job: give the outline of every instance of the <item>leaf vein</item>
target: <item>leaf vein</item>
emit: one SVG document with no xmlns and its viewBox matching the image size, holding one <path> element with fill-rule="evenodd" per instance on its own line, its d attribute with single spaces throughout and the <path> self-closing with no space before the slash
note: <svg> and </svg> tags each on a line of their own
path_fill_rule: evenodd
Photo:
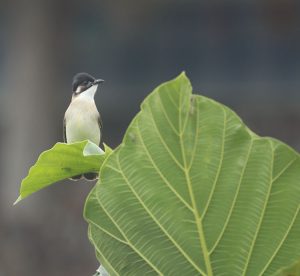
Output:
<svg viewBox="0 0 300 276">
<path fill-rule="evenodd" d="M 183 164 L 180 164 L 171 151 L 162 137 L 160 133 L 152 112 L 151 106 L 147 105 L 149 106 L 149 111 L 150 109 L 151 116 L 150 116 L 153 122 L 154 126 L 159 138 L 161 141 L 164 147 L 169 154 L 173 160 L 178 166 L 181 170 L 184 170 L 183 166 L 181 165 Z"/>
<path fill-rule="evenodd" d="M 221 147 L 220 158 L 217 173 L 210 193 L 205 207 L 203 211 L 202 217 L 202 221 L 203 220 L 206 214 L 210 203 L 214 193 L 216 185 L 218 181 L 223 163 L 224 159 L 224 152 L 226 137 L 225 135 L 226 133 L 227 117 L 225 109 L 222 107 L 224 117 L 223 118 L 223 124 L 222 141 L 222 145 Z"/>
<path fill-rule="evenodd" d="M 265 216 L 265 214 L 269 200 L 272 188 L 272 183 L 273 183 L 272 179 L 273 179 L 272 171 L 274 163 L 274 151 L 271 143 L 269 141 L 270 146 L 272 150 L 272 155 L 270 167 L 270 175 L 269 186 L 266 197 L 264 203 L 263 209 L 262 209 L 260 218 L 257 226 L 256 231 L 251 244 L 249 252 L 247 258 L 246 263 L 245 261 L 244 271 L 242 275 L 246 275 L 246 273 L 250 263 L 252 253 L 254 249 L 255 245 L 257 239 L 262 226 L 263 219 Z"/>
<path fill-rule="evenodd" d="M 223 227 L 219 236 L 216 240 L 216 241 L 210 250 L 209 253 L 211 255 L 219 243 L 221 239 L 222 238 L 226 228 L 227 228 L 229 221 L 233 212 L 234 207 L 239 193 L 241 184 L 246 170 L 247 164 L 249 160 L 250 155 L 252 148 L 254 139 L 251 137 L 250 145 L 248 151 L 246 159 L 246 162 L 241 174 L 241 175 L 233 201 L 225 222 L 224 227 Z"/>
<path fill-rule="evenodd" d="M 277 175 L 273 178 L 272 182 L 274 182 L 279 178 L 280 178 L 283 173 L 299 158 L 296 157 L 290 161 Z"/>
<path fill-rule="evenodd" d="M 298 214 L 300 209 L 300 205 L 299 205 L 291 222 L 282 240 L 279 244 L 274 253 L 270 258 L 270 259 L 266 264 L 259 276 L 263 275 L 264 273 L 267 269 L 277 254 L 284 242 L 287 238 L 290 231 L 292 227 L 293 226 Z M 275 274 L 276 276 L 276 273 Z"/>
<path fill-rule="evenodd" d="M 129 244 L 125 241 L 112 234 L 112 233 L 108 231 L 96 223 L 91 220 L 88 219 L 87 221 L 89 221 L 87 222 L 93 225 L 97 228 L 99 229 L 108 235 L 122 243 L 127 245 Z"/>
<path fill-rule="evenodd" d="M 159 275 L 163 276 L 163 273 L 153 264 L 136 248 L 133 244 L 129 241 L 124 232 L 119 226 L 114 219 L 105 208 L 101 202 L 98 196 L 98 193 L 96 193 L 96 197 L 99 204 L 107 215 L 109 217 L 116 227 L 124 237 L 126 240 L 128 244 L 141 258 L 145 260 L 146 263 L 155 270 L 158 274 Z"/>
<path fill-rule="evenodd" d="M 171 127 L 174 132 L 175 132 L 178 137 L 179 135 L 179 133 L 171 121 L 169 117 L 170 116 L 168 116 L 163 103 L 161 99 L 160 94 L 158 95 L 160 96 L 158 96 L 160 104 L 162 108 L 161 109 L 168 122 L 168 123 Z"/>
<path fill-rule="evenodd" d="M 138 135 L 139 135 L 144 149 L 149 160 L 158 174 L 164 182 L 166 185 L 177 197 L 189 210 L 193 212 L 193 210 L 192 208 L 182 197 L 174 188 L 171 184 L 166 178 L 160 170 L 154 161 L 151 155 L 146 146 L 139 128 L 137 128 Z"/>
<path fill-rule="evenodd" d="M 90 237 L 93 242 L 94 245 L 99 254 L 100 254 L 107 264 L 109 264 L 110 267 L 116 275 L 120 276 L 120 274 L 115 270 L 113 266 L 104 255 L 98 246 L 91 234 L 90 235 Z M 89 228 L 90 234 L 93 231 Z"/>
<path fill-rule="evenodd" d="M 176 241 L 160 223 L 144 203 L 143 201 L 135 190 L 130 183 L 123 171 L 119 160 L 119 156 L 117 156 L 117 162 L 123 178 L 125 182 L 128 187 L 132 192 L 140 203 L 141 205 L 151 218 L 162 231 L 168 238 L 178 250 L 193 267 L 199 272 L 205 274 L 201 269 L 201 268 L 197 266 L 194 262 L 189 256 L 180 246 Z"/>
</svg>

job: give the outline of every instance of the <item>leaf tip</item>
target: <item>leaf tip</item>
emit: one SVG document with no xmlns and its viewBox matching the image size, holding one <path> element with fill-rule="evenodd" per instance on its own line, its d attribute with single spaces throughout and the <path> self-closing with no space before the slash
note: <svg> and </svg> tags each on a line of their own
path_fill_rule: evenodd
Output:
<svg viewBox="0 0 300 276">
<path fill-rule="evenodd" d="M 99 147 L 97 145 L 90 141 L 88 141 L 85 146 L 83 150 L 83 156 L 96 155 L 103 155 L 104 153 L 104 151 Z"/>
<path fill-rule="evenodd" d="M 183 71 L 173 80 L 175 81 L 185 85 L 189 85 L 187 86 L 191 87 L 190 79 L 188 77 L 185 71 Z"/>
<path fill-rule="evenodd" d="M 187 73 L 183 70 L 180 74 L 179 76 L 186 77 L 187 77 L 186 74 Z"/>
<path fill-rule="evenodd" d="M 16 204 L 22 200 L 22 197 L 21 194 L 13 204 L 14 207 Z"/>
</svg>

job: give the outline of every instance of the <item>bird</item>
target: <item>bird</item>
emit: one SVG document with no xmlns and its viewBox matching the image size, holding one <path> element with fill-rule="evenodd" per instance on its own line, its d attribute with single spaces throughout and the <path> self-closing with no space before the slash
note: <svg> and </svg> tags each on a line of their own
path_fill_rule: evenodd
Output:
<svg viewBox="0 0 300 276">
<path fill-rule="evenodd" d="M 63 123 L 63 130 L 64 142 L 68 144 L 85 140 L 89 140 L 99 146 L 100 144 L 103 125 L 100 114 L 95 103 L 94 97 L 98 88 L 98 85 L 105 81 L 101 79 L 96 79 L 88 73 L 82 72 L 77 74 L 73 77 L 72 86 L 72 95 L 71 102 L 65 113 Z M 92 172 L 81 175 L 72 176 L 70 179 L 75 181 L 84 178 L 89 181 L 97 180 L 99 174 Z"/>
</svg>

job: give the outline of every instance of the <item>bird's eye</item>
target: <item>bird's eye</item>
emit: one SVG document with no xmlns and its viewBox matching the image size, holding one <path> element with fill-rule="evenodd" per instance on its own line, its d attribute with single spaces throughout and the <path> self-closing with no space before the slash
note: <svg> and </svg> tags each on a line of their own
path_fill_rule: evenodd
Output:
<svg viewBox="0 0 300 276">
<path fill-rule="evenodd" d="M 86 85 L 90 82 L 89 81 L 85 81 L 81 84 Z"/>
</svg>

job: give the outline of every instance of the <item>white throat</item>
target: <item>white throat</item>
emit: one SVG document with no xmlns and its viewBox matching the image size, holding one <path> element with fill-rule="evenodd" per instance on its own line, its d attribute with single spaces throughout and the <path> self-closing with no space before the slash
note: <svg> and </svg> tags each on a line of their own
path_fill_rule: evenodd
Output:
<svg viewBox="0 0 300 276">
<path fill-rule="evenodd" d="M 94 96 L 97 90 L 98 86 L 97 84 L 92 86 L 86 90 L 82 92 L 78 95 L 77 94 L 76 98 L 87 98 L 94 99 Z"/>
</svg>

